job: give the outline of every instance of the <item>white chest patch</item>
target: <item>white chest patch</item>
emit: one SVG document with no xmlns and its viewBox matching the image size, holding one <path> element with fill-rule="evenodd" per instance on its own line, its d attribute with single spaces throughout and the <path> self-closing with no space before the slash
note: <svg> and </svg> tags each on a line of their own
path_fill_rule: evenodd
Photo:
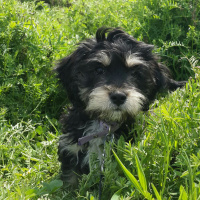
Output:
<svg viewBox="0 0 200 200">
<path fill-rule="evenodd" d="M 90 156 L 94 153 L 97 154 L 98 157 L 97 157 L 101 162 L 102 156 L 102 150 L 101 145 L 102 147 L 104 137 L 99 137 L 101 138 L 96 138 L 89 141 L 89 145 L 87 153 L 82 164 L 84 164 L 82 165 L 88 164 Z M 99 121 L 97 120 L 93 120 L 87 123 L 84 133 L 82 134 L 85 136 L 87 136 L 92 135 L 103 131 L 103 127 L 101 126 Z"/>
</svg>

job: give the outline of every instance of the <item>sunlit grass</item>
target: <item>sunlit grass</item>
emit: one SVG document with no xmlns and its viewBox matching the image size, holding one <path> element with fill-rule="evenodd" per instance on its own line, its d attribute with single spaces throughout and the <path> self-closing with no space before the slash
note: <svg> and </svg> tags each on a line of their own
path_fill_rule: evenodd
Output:
<svg viewBox="0 0 200 200">
<path fill-rule="evenodd" d="M 0 0 L 0 7 L 0 199 L 71 199 L 98 199 L 99 169 L 99 161 L 94 157 L 91 161 L 91 174 L 82 176 L 78 189 L 73 191 L 62 188 L 62 183 L 58 178 L 60 165 L 57 159 L 57 143 L 61 130 L 58 120 L 63 108 L 68 102 L 65 92 L 58 84 L 52 69 L 57 60 L 72 52 L 75 44 L 88 37 L 92 37 L 100 26 L 121 27 L 136 38 L 155 45 L 155 53 L 161 54 L 161 60 L 171 69 L 174 76 L 177 80 L 185 80 L 192 76 L 185 88 L 176 91 L 163 97 L 159 96 L 152 106 L 149 112 L 140 114 L 136 120 L 136 126 L 129 134 L 135 139 L 126 143 L 122 136 L 116 145 L 106 144 L 106 157 L 104 174 L 102 199 L 162 199 L 197 200 L 200 195 L 199 171 L 200 159 L 200 140 L 199 136 L 200 130 L 200 71 L 196 66 L 200 65 L 199 61 L 200 37 L 199 23 L 200 13 L 200 3 L 196 1 L 148 1 L 144 0 L 138 1 L 120 0 L 86 1 L 82 0 L 68 1 L 51 1 L 51 6 L 42 2 L 27 0 L 22 1 L 12 0 Z M 111 145 L 115 153 L 115 158 L 111 150 Z"/>
</svg>

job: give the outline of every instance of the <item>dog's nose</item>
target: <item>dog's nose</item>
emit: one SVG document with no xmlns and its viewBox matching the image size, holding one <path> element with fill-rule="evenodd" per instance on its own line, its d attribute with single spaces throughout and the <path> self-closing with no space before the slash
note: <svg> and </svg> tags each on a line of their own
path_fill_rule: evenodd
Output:
<svg viewBox="0 0 200 200">
<path fill-rule="evenodd" d="M 110 96 L 110 100 L 111 98 L 112 103 L 117 104 L 115 105 L 119 106 L 123 104 L 125 103 L 123 102 L 125 102 L 127 97 L 126 96 L 124 93 L 116 92 L 115 93 L 111 93 Z"/>
</svg>

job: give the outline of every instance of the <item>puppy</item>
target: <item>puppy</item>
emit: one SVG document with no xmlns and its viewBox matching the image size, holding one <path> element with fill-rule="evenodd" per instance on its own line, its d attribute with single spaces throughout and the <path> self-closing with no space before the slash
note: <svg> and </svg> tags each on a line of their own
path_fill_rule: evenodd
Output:
<svg viewBox="0 0 200 200">
<path fill-rule="evenodd" d="M 115 29 L 102 27 L 96 31 L 96 38 L 87 40 L 80 43 L 76 50 L 70 55 L 61 60 L 58 64 L 56 68 L 57 75 L 67 92 L 68 97 L 71 102 L 72 106 L 67 115 L 62 116 L 61 121 L 63 128 L 63 135 L 60 136 L 58 151 L 59 161 L 61 162 L 62 178 L 68 184 L 73 185 L 77 184 L 78 175 L 89 172 L 89 166 L 88 164 L 91 153 L 96 153 L 101 161 L 101 151 L 100 147 L 106 134 L 111 130 L 117 139 L 123 133 L 128 133 L 138 112 L 148 110 L 150 103 L 154 100 L 157 93 L 164 90 L 172 91 L 185 85 L 184 81 L 178 82 L 172 79 L 168 68 L 158 62 L 154 54 L 152 53 L 153 45 L 148 44 L 138 41 L 123 31 L 117 28 Z"/>
</svg>

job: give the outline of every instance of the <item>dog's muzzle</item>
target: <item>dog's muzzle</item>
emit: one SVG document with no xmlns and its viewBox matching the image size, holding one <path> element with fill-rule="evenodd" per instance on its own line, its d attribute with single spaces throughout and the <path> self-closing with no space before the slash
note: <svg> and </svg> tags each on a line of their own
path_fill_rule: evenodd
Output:
<svg viewBox="0 0 200 200">
<path fill-rule="evenodd" d="M 92 91 L 89 95 L 89 101 L 87 101 L 87 105 L 86 110 L 90 115 L 95 114 L 99 117 L 97 118 L 106 121 L 115 121 L 120 122 L 126 120 L 127 116 L 135 117 L 139 111 L 141 111 L 146 98 L 145 97 L 144 95 L 140 93 L 137 89 L 133 87 L 129 88 L 119 88 L 117 89 L 113 87 L 109 86 L 101 86 L 92 90 Z"/>
</svg>

